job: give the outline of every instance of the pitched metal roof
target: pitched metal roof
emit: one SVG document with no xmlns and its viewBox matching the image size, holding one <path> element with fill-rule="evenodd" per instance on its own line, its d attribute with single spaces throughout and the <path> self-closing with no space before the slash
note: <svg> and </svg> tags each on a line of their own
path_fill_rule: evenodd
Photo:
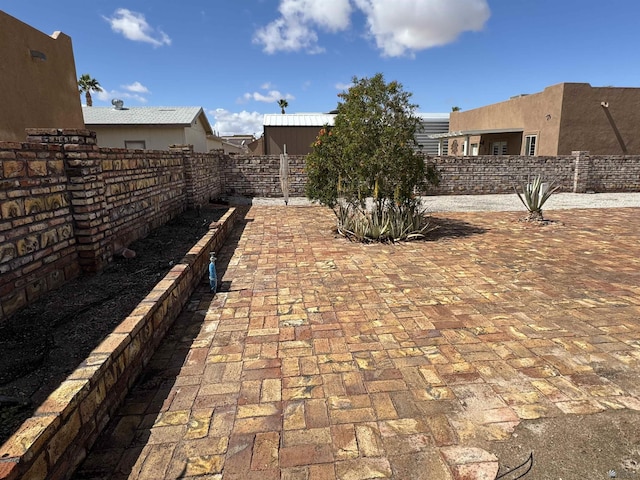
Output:
<svg viewBox="0 0 640 480">
<path fill-rule="evenodd" d="M 288 126 L 304 127 L 308 126 L 313 127 L 320 127 L 326 125 L 332 126 L 334 124 L 335 114 L 311 113 L 297 113 L 295 114 L 264 114 L 263 126 L 277 126 L 290 127 Z"/>
<path fill-rule="evenodd" d="M 189 126 L 202 114 L 205 130 L 209 132 L 211 128 L 202 107 L 164 107 L 138 106 L 119 109 L 111 107 L 90 107 L 82 106 L 85 125 L 164 125 Z"/>
<path fill-rule="evenodd" d="M 303 127 L 307 126 L 318 127 L 326 125 L 334 125 L 335 114 L 313 113 L 297 113 L 293 114 L 264 114 L 263 126 L 274 126 L 291 127 L 289 126 Z M 449 113 L 417 113 L 416 115 L 424 122 L 440 122 L 449 120 Z"/>
</svg>

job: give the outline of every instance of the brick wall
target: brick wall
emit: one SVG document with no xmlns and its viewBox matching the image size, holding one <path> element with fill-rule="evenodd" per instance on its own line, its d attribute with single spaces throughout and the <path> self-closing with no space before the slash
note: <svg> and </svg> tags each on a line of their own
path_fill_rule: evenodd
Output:
<svg viewBox="0 0 640 480">
<path fill-rule="evenodd" d="M 280 185 L 280 156 L 241 156 L 228 156 L 224 159 L 222 171 L 223 194 L 231 196 L 260 197 L 281 197 L 282 193 Z M 306 181 L 306 176 L 304 172 L 305 156 L 288 156 L 289 164 L 289 196 L 294 197 L 305 197 L 304 188 Z"/>
<path fill-rule="evenodd" d="M 516 156 L 494 156 L 459 157 L 450 156 L 436 157 L 427 157 L 425 163 L 434 165 L 440 174 L 441 180 L 439 185 L 428 189 L 428 194 L 480 194 L 513 193 L 513 187 L 527 183 L 528 178 L 533 178 L 540 174 L 545 181 L 554 181 L 566 192 L 573 191 L 575 173 L 576 157 L 572 156 L 546 157 Z"/>
<path fill-rule="evenodd" d="M 0 299 L 0 319 L 10 315 L 28 303 L 34 301 L 46 292 L 56 288 L 69 279 L 78 275 L 79 269 L 75 235 L 67 189 L 68 179 L 65 172 L 63 147 L 56 145 L 33 145 L 20 143 L 0 142 Z"/>
<path fill-rule="evenodd" d="M 98 148 L 94 131 L 73 129 L 27 129 L 28 141 L 24 143 L 0 142 L 0 321 L 47 292 L 84 272 L 96 272 L 108 264 L 117 251 L 132 242 L 147 235 L 149 231 L 167 222 L 190 206 L 194 207 L 220 195 L 220 174 L 221 156 L 217 154 L 194 154 L 191 147 L 178 146 L 172 151 L 151 151 Z"/>
<path fill-rule="evenodd" d="M 207 203 L 210 199 L 219 197 L 221 193 L 221 166 L 224 161 L 224 153 L 206 154 L 194 152 L 191 145 L 182 146 L 178 145 L 174 145 L 170 147 L 170 151 L 182 155 L 185 163 L 185 175 L 187 192 L 188 206 L 192 208 Z"/>
<path fill-rule="evenodd" d="M 100 148 L 106 219 L 110 227 L 110 254 L 138 239 L 147 235 L 149 231 L 167 222 L 185 209 L 187 205 L 185 170 L 182 156 L 163 151 L 150 151 Z"/>
<path fill-rule="evenodd" d="M 528 178 L 540 175 L 547 181 L 555 180 L 563 192 L 611 192 L 640 191 L 640 156 L 589 156 L 588 152 L 573 152 L 573 156 L 539 157 L 524 156 L 426 157 L 425 162 L 436 166 L 442 178 L 439 187 L 429 187 L 428 194 L 476 194 L 513 193 L 513 187 L 527 182 Z M 223 184 L 222 191 L 225 195 L 253 197 L 281 197 L 279 174 L 279 156 L 234 156 L 224 158 L 222 172 Z M 290 196 L 304 196 L 306 177 L 304 170 L 304 156 L 290 156 Z"/>
</svg>

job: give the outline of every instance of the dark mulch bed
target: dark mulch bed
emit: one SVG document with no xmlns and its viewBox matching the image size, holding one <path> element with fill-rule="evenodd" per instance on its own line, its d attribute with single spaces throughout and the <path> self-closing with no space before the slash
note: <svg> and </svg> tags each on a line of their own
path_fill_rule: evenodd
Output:
<svg viewBox="0 0 640 480">
<path fill-rule="evenodd" d="M 47 397 L 132 310 L 164 276 L 206 232 L 210 223 L 219 220 L 227 210 L 226 207 L 205 209 L 199 214 L 191 209 L 128 247 L 136 252 L 135 259 L 118 258 L 100 274 L 80 278 L 68 283 L 0 324 L 0 444 L 7 440 Z"/>
</svg>

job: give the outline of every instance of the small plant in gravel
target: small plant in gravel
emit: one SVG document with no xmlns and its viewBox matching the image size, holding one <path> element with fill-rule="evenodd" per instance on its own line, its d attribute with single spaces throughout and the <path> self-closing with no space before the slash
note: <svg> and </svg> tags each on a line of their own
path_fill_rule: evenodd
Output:
<svg viewBox="0 0 640 480">
<path fill-rule="evenodd" d="M 535 222 L 539 222 L 544 221 L 542 208 L 546 202 L 561 186 L 554 186 L 554 182 L 548 183 L 543 182 L 542 177 L 538 175 L 532 182 L 529 178 L 526 184 L 521 185 L 522 194 L 515 186 L 514 189 L 519 198 L 529 213 L 524 221 Z"/>
</svg>

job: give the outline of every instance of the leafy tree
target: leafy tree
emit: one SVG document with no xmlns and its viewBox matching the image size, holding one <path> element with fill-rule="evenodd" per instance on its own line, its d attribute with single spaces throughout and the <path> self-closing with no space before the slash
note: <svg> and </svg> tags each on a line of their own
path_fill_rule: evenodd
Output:
<svg viewBox="0 0 640 480">
<path fill-rule="evenodd" d="M 281 109 L 281 113 L 284 114 L 285 114 L 285 110 L 288 106 L 288 101 L 285 99 L 281 99 L 277 101 L 278 105 Z"/>
<path fill-rule="evenodd" d="M 458 106 L 453 106 L 452 108 L 452 112 L 456 112 L 461 111 L 461 108 Z"/>
<path fill-rule="evenodd" d="M 307 197 L 333 208 L 339 220 L 339 229 L 345 206 L 352 212 L 359 211 L 360 215 L 370 215 L 372 211 L 381 216 L 399 207 L 416 211 L 415 192 L 424 188 L 427 180 L 436 183 L 437 177 L 434 167 L 425 168 L 424 158 L 416 149 L 415 134 L 420 125 L 420 119 L 414 113 L 417 106 L 410 103 L 411 94 L 404 91 L 402 85 L 395 81 L 386 83 L 381 73 L 369 78 L 354 78 L 348 91 L 340 94 L 334 126 L 321 129 L 306 160 L 307 181 L 306 190 Z M 373 210 L 367 210 L 367 198 L 372 198 L 375 206 Z"/>
<path fill-rule="evenodd" d="M 92 102 L 91 91 L 99 92 L 103 91 L 103 90 L 98 81 L 94 78 L 93 78 L 88 74 L 82 74 L 78 81 L 79 93 L 85 93 L 86 101 L 86 106 L 91 107 L 93 103 Z"/>
</svg>

